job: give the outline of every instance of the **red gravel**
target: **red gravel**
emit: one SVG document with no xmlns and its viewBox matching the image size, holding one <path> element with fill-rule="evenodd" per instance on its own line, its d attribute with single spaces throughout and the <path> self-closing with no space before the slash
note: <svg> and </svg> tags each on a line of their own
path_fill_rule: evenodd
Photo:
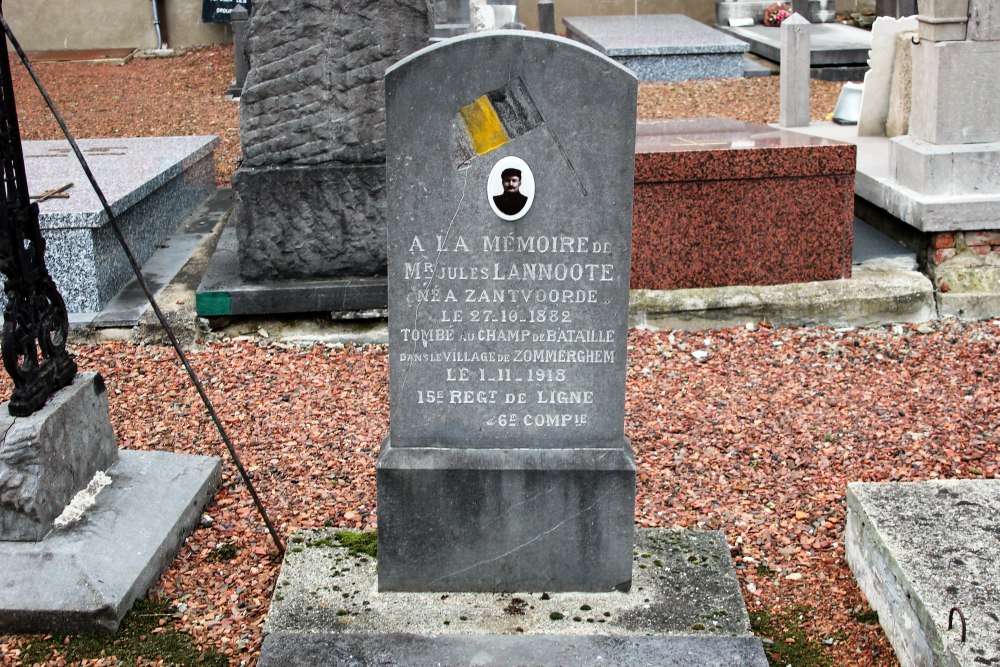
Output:
<svg viewBox="0 0 1000 667">
<path fill-rule="evenodd" d="M 854 618 L 866 605 L 844 561 L 845 486 L 849 482 L 997 476 L 1000 447 L 1000 321 L 838 331 L 827 329 L 731 329 L 707 333 L 631 331 L 626 434 L 634 444 L 638 469 L 638 525 L 724 529 L 749 607 L 779 614 L 799 614 L 808 640 L 819 643 L 831 665 L 888 666 L 897 663 L 880 629 Z M 388 431 L 386 348 L 379 346 L 296 346 L 234 339 L 209 345 L 190 353 L 281 534 L 320 524 L 372 529 L 376 522 L 374 470 L 379 444 Z M 228 182 L 238 154 L 237 106 L 221 97 L 232 78 L 231 49 L 213 46 L 170 60 L 134 61 L 126 66 L 65 64 L 37 66 L 78 137 L 219 134 L 219 183 Z M 228 459 L 222 488 L 197 529 L 151 593 L 181 607 L 180 627 L 202 644 L 230 654 L 233 664 L 253 663 L 260 647 L 260 631 L 278 569 L 269 537 Z M 103 372 L 110 388 L 111 417 L 121 447 L 227 456 L 170 348 L 108 342 L 78 345 L 73 349 L 82 369 Z M 763 123 L 777 118 L 777 79 L 641 86 L 640 117 L 724 115 Z M 57 132 L 18 73 L 18 99 L 24 138 L 56 138 Z M 839 85 L 814 82 L 814 116 L 831 111 Z M 0 636 L 0 662 L 16 665 L 25 636 Z M 209 556 L 221 542 L 236 545 L 236 558 L 220 561 Z M 703 362 L 691 356 L 695 349 L 710 353 Z M 0 390 L 8 396 L 10 383 L 3 377 Z M 780 654 L 781 640 L 768 650 Z"/>
<path fill-rule="evenodd" d="M 853 619 L 865 604 L 844 561 L 845 487 L 847 482 L 995 477 L 1000 469 L 1000 320 L 838 331 L 825 328 L 656 333 L 637 330 L 630 332 L 626 434 L 634 444 L 638 472 L 637 522 L 641 526 L 676 526 L 724 530 L 750 609 L 782 614 L 802 606 L 812 610 L 802 621 L 808 639 L 819 643 L 833 665 L 895 665 L 895 657 L 879 628 Z M 388 432 L 387 359 L 385 346 L 298 346 L 242 340 L 214 343 L 191 354 L 280 532 L 286 536 L 296 528 L 330 525 L 372 529 L 376 523 L 374 470 L 379 444 Z M 185 607 L 179 624 L 203 645 L 218 647 L 238 662 L 252 662 L 259 650 L 261 626 L 278 570 L 271 541 L 228 460 L 224 466 L 224 487 L 206 512 L 212 520 L 196 530 L 151 594 Z M 110 388 L 110 409 L 120 446 L 133 449 L 159 449 L 225 457 L 224 449 L 169 348 L 110 342 L 75 347 L 81 368 L 103 372 Z M 4 660 L 15 665 L 20 636 L 0 638 Z M 220 542 L 237 546 L 235 559 L 219 562 L 208 556 Z M 709 351 L 704 362 L 692 357 L 694 350 Z"/>
</svg>

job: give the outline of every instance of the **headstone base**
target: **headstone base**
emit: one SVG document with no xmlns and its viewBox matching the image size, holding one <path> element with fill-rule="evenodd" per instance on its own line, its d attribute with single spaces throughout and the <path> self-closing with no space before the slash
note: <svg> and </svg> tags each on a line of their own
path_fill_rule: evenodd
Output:
<svg viewBox="0 0 1000 667">
<path fill-rule="evenodd" d="M 238 248 L 235 225 L 230 222 L 224 228 L 196 292 L 196 311 L 198 316 L 208 318 L 255 315 L 269 315 L 291 313 L 353 313 L 386 310 L 388 295 L 386 276 L 302 280 L 266 280 L 254 281 L 244 280 L 239 274 Z"/>
<path fill-rule="evenodd" d="M 241 168 L 233 176 L 233 187 L 236 193 L 235 217 L 238 238 L 240 276 L 247 280 L 310 279 L 386 275 L 385 164 L 343 164 L 309 167 Z"/>
<path fill-rule="evenodd" d="M 380 561 L 378 579 L 379 591 L 601 591 L 628 590 L 631 584 L 635 491 L 635 470 L 630 441 L 624 439 L 621 449 L 502 449 L 393 448 L 386 438 L 377 467 Z"/>
<path fill-rule="evenodd" d="M 6 403 L 0 405 L 0 486 L 3 493 L 0 502 L 0 540 L 17 541 L 40 541 L 52 528 L 53 523 L 77 492 L 86 487 L 96 472 L 107 470 L 119 456 L 108 414 L 107 391 L 99 373 L 79 373 L 69 386 L 55 393 L 40 411 L 26 417 L 10 417 Z"/>
<path fill-rule="evenodd" d="M 291 537 L 268 614 L 260 660 L 261 667 L 328 664 L 393 665 L 660 665 L 667 667 L 765 667 L 767 662 L 760 639 L 754 636 L 722 531 L 640 529 L 627 544 L 633 582 L 632 592 L 574 593 L 537 592 L 531 593 L 386 593 L 375 590 L 376 571 L 383 567 L 382 543 L 378 560 L 350 554 L 336 542 L 336 529 L 300 531 Z"/>
<path fill-rule="evenodd" d="M 128 609 L 152 586 L 197 522 L 220 482 L 220 460 L 213 458 L 161 452 L 120 451 L 118 462 L 107 471 L 113 482 L 97 494 L 96 501 L 79 520 L 55 529 L 41 542 L 0 542 L 0 633 L 115 632 Z"/>
</svg>

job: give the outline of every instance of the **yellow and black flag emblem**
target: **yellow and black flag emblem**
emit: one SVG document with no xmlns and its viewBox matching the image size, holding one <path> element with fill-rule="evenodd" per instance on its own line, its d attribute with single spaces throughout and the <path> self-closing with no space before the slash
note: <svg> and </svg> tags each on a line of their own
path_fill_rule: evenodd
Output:
<svg viewBox="0 0 1000 667">
<path fill-rule="evenodd" d="M 490 152 L 542 125 L 543 120 L 522 80 L 518 77 L 509 82 L 506 86 L 486 93 L 467 105 L 461 107 L 452 127 L 452 153 L 456 169 L 467 165 L 476 157 Z"/>
</svg>

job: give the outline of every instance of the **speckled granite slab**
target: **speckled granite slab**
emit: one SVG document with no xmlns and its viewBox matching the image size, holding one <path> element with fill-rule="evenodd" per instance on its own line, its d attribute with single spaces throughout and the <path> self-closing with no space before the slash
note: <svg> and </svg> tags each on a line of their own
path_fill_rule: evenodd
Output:
<svg viewBox="0 0 1000 667">
<path fill-rule="evenodd" d="M 214 150 L 218 142 L 214 136 L 78 140 L 79 145 L 134 253 L 140 263 L 146 260 L 158 246 L 214 188 Z M 23 144 L 29 191 L 33 197 L 72 183 L 63 193 L 69 197 L 46 199 L 39 202 L 39 223 L 46 241 L 46 264 L 70 311 L 76 313 L 99 311 L 133 275 L 126 258 L 114 235 L 99 200 L 66 141 L 28 141 Z"/>
<path fill-rule="evenodd" d="M 743 76 L 743 55 L 749 48 L 746 43 L 680 14 L 568 17 L 563 19 L 568 37 L 583 42 L 632 70 L 641 81 L 669 81 L 708 78 L 738 78 Z"/>
<path fill-rule="evenodd" d="M 850 278 L 852 265 L 855 146 L 727 119 L 715 118 L 639 123 L 637 132 L 631 288 L 660 290 L 747 285 L 770 285 Z"/>
</svg>

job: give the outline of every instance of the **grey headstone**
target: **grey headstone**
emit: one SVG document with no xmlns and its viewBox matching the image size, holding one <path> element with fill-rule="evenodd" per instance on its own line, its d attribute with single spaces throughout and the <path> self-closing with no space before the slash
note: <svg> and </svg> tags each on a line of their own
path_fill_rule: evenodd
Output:
<svg viewBox="0 0 1000 667">
<path fill-rule="evenodd" d="M 794 14 L 781 23 L 780 100 L 780 123 L 782 127 L 809 126 L 810 110 L 810 26 L 808 21 L 798 14 Z"/>
<path fill-rule="evenodd" d="M 78 374 L 70 385 L 53 395 L 42 409 L 27 417 L 11 417 L 5 403 L 0 406 L 0 432 L 3 436 L 0 450 L 0 541 L 39 541 L 48 534 L 55 520 L 75 495 L 89 483 L 96 472 L 107 470 L 119 457 L 108 413 L 107 393 L 101 375 L 92 372 Z"/>
<path fill-rule="evenodd" d="M 634 496 L 634 464 L 624 432 L 624 391 L 637 79 L 625 69 L 589 48 L 540 33 L 502 31 L 443 42 L 401 62 L 387 72 L 390 373 L 391 429 L 379 462 L 380 588 L 392 590 L 604 590 L 629 585 Z M 508 163 L 521 169 L 521 210 L 507 209 L 503 199 L 495 203 L 502 171 Z M 499 120 L 507 131 L 490 144 L 487 137 Z"/>
</svg>

